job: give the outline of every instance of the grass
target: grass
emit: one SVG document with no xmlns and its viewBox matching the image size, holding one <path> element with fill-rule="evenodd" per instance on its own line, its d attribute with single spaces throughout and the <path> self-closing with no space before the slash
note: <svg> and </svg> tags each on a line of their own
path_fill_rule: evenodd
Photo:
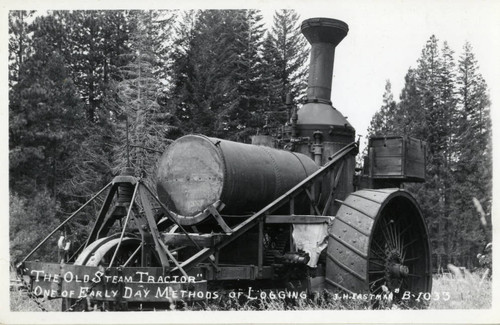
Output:
<svg viewBox="0 0 500 325">
<path fill-rule="evenodd" d="M 467 272 L 461 277 L 453 276 L 450 274 L 442 274 L 435 277 L 433 283 L 433 295 L 439 294 L 441 299 L 431 300 L 429 308 L 434 309 L 486 309 L 491 308 L 492 294 L 492 286 L 491 279 L 482 279 L 484 272 L 471 273 Z M 447 292 L 449 295 L 449 299 L 444 299 Z"/>
<path fill-rule="evenodd" d="M 333 294 L 325 290 L 322 294 L 317 294 L 311 299 L 260 299 L 250 300 L 245 296 L 243 296 L 239 299 L 227 299 L 223 298 L 219 300 L 205 304 L 202 309 L 212 311 L 252 311 L 261 310 L 271 311 L 294 310 L 353 310 L 370 309 L 370 303 L 366 301 L 356 300 L 347 300 L 335 299 Z"/>
<path fill-rule="evenodd" d="M 19 311 L 28 312 L 43 311 L 32 299 L 28 298 L 27 294 L 20 291 L 10 291 L 10 308 L 12 312 Z M 48 311 L 54 312 L 55 311 L 61 311 L 61 299 L 46 300 L 42 299 L 38 299 L 41 305 Z"/>
<path fill-rule="evenodd" d="M 223 294 L 219 299 L 213 301 L 196 305 L 179 304 L 176 309 L 181 310 L 199 310 L 216 311 L 239 310 L 243 311 L 264 310 L 351 310 L 370 309 L 370 303 L 363 300 L 335 299 L 333 294 L 326 292 L 317 296 L 312 299 L 258 299 L 252 300 L 244 295 L 239 298 L 229 298 Z M 472 273 L 466 272 L 463 276 L 459 277 L 449 274 L 435 275 L 433 282 L 433 292 L 428 301 L 430 309 L 486 309 L 491 308 L 492 290 L 491 279 L 482 279 L 483 273 Z M 20 291 L 10 291 L 10 305 L 11 311 L 41 311 L 37 304 Z M 61 299 L 52 300 L 38 299 L 43 307 L 48 311 L 61 311 Z M 406 306 L 382 306 L 383 309 L 406 309 Z"/>
</svg>

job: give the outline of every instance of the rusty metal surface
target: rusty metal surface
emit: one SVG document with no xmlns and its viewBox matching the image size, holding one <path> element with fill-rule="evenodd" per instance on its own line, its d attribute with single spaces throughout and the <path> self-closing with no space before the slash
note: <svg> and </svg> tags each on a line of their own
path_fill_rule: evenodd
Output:
<svg viewBox="0 0 500 325">
<path fill-rule="evenodd" d="M 219 200 L 226 204 L 223 213 L 228 214 L 240 214 L 258 210 L 282 194 L 319 168 L 311 159 L 304 155 L 262 146 L 256 146 L 197 135 L 188 135 L 179 139 L 172 144 L 161 158 L 158 169 L 158 181 L 157 186 L 159 198 L 171 209 L 176 213 L 186 216 L 193 216 L 201 212 L 208 206 Z"/>
</svg>

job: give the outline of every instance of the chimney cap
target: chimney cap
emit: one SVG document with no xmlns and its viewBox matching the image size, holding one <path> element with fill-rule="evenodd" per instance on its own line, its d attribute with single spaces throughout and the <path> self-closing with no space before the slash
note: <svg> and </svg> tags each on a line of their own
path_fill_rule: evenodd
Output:
<svg viewBox="0 0 500 325">
<path fill-rule="evenodd" d="M 340 20 L 329 18 L 311 18 L 304 21 L 301 25 L 301 30 L 304 35 L 311 44 L 316 43 L 331 43 L 335 46 L 337 46 L 347 34 L 349 29 L 347 23 Z"/>
</svg>

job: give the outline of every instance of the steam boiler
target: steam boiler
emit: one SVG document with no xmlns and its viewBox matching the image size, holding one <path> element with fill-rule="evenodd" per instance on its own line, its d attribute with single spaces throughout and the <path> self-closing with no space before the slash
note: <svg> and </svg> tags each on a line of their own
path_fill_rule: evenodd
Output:
<svg viewBox="0 0 500 325">
<path fill-rule="evenodd" d="M 414 196 L 403 188 L 404 183 L 425 181 L 425 142 L 408 137 L 392 135 L 370 138 L 363 168 L 357 169 L 355 163 L 358 147 L 354 129 L 330 100 L 335 49 L 348 32 L 348 25 L 340 20 L 313 17 L 302 22 L 301 31 L 311 45 L 307 99 L 299 109 L 293 108 L 290 118 L 276 139 L 268 135 L 255 135 L 252 145 L 198 135 L 186 135 L 170 144 L 158 162 L 156 190 L 152 188 L 126 168 L 88 202 L 48 235 L 18 266 L 19 272 L 30 280 L 32 295 L 63 299 L 63 310 L 89 309 L 126 310 L 178 300 L 208 300 L 220 294 L 218 290 L 256 290 L 279 289 L 311 293 L 326 290 L 350 295 L 367 294 L 369 298 L 389 292 L 396 301 L 431 291 L 430 247 L 425 221 Z M 102 196 L 103 203 L 86 241 L 63 263 L 50 263 L 28 260 L 36 250 L 63 227 L 89 203 Z"/>
</svg>

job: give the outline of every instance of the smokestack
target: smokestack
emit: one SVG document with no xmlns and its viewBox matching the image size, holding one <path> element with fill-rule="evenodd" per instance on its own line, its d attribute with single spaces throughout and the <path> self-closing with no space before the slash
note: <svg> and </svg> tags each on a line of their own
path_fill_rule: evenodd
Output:
<svg viewBox="0 0 500 325">
<path fill-rule="evenodd" d="M 348 25 L 344 22 L 339 20 L 327 18 L 312 18 L 304 21 L 301 26 L 301 31 L 311 45 L 311 52 L 307 95 L 307 102 L 323 102 L 330 103 L 335 48 L 343 39 L 348 34 Z"/>
<path fill-rule="evenodd" d="M 311 45 L 311 49 L 307 95 L 306 103 L 297 111 L 296 124 L 296 137 L 309 140 L 299 152 L 306 153 L 312 150 L 310 146 L 314 145 L 318 155 L 320 151 L 318 145 L 322 143 L 334 143 L 340 145 L 348 144 L 354 141 L 355 130 L 341 113 L 333 107 L 330 99 L 335 51 L 336 47 L 348 33 L 348 25 L 342 21 L 328 18 L 312 18 L 304 21 L 301 26 L 301 31 Z M 340 148 L 333 147 L 329 149 L 325 145 L 324 154 L 332 154 Z"/>
<path fill-rule="evenodd" d="M 333 107 L 330 100 L 335 50 L 337 46 L 348 33 L 348 25 L 342 21 L 328 18 L 312 18 L 304 21 L 301 26 L 301 31 L 311 45 L 311 49 L 307 95 L 307 101 L 297 112 L 295 127 L 290 131 L 295 141 L 292 148 L 297 152 L 309 155 L 319 165 L 324 165 L 332 155 L 347 145 L 355 141 L 355 130 L 341 113 Z M 353 184 L 355 165 L 355 157 L 350 155 L 346 159 L 341 172 L 338 176 L 338 182 L 335 189 L 334 199 L 344 200 L 355 189 Z M 329 205 L 328 210 L 329 215 L 335 215 L 339 206 L 335 203 Z"/>
</svg>

